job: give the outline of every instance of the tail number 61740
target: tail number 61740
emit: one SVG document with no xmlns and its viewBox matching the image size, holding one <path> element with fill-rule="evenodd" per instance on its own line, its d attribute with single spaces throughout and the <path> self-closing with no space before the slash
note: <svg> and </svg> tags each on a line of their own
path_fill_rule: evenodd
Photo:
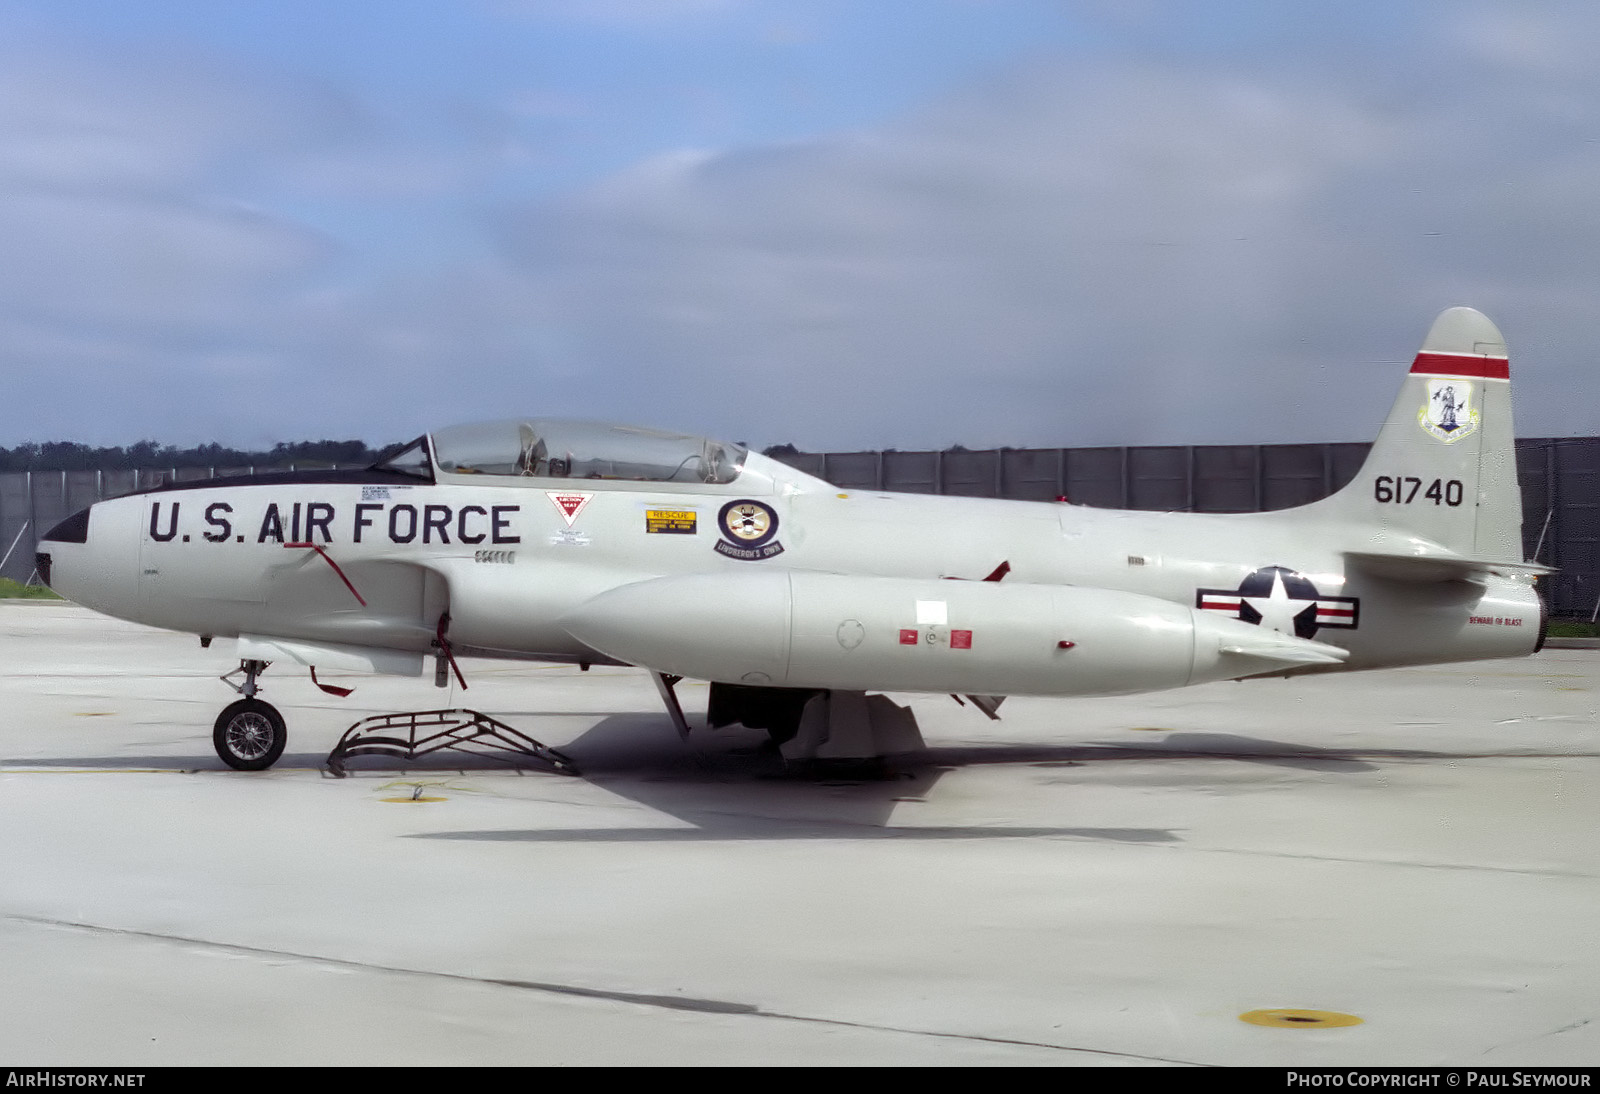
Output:
<svg viewBox="0 0 1600 1094">
<path fill-rule="evenodd" d="M 1423 490 L 1423 479 L 1410 476 L 1377 476 L 1374 483 L 1374 497 L 1379 503 L 1410 504 L 1418 500 L 1419 491 L 1422 501 L 1430 501 L 1435 505 L 1459 506 L 1463 502 L 1464 490 L 1462 482 L 1454 479 L 1448 480 L 1435 479 Z"/>
</svg>

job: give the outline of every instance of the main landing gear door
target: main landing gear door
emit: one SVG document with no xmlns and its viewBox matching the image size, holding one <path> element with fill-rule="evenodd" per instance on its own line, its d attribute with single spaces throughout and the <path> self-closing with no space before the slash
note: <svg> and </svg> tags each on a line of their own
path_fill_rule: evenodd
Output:
<svg viewBox="0 0 1600 1094">
<path fill-rule="evenodd" d="M 316 643 L 246 635 L 241 635 L 238 641 L 238 656 L 244 660 L 256 660 L 312 667 L 414 677 L 423 674 L 424 653 L 331 643 Z"/>
</svg>

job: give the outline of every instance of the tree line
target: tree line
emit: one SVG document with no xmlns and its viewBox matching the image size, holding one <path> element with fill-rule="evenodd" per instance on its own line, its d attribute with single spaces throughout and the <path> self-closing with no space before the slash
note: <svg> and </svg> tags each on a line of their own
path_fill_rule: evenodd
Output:
<svg viewBox="0 0 1600 1094">
<path fill-rule="evenodd" d="M 12 448 L 0 447 L 0 472 L 158 469 L 171 468 L 219 468 L 308 466 L 333 464 L 358 467 L 373 464 L 384 449 L 376 449 L 359 440 L 326 440 L 278 443 L 268 450 L 242 450 L 211 443 L 183 449 L 147 439 L 127 446 L 98 447 L 75 442 L 58 441 L 22 444 Z M 762 454 L 780 459 L 805 453 L 792 444 L 784 443 L 765 447 Z M 962 445 L 954 445 L 949 451 L 965 451 Z"/>
<path fill-rule="evenodd" d="M 295 465 L 338 464 L 342 466 L 365 466 L 376 460 L 379 451 L 358 440 L 326 440 L 279 443 L 267 450 L 242 450 L 211 443 L 184 449 L 147 440 L 124 446 L 99 447 L 75 442 L 59 441 L 22 444 L 12 448 L 0 447 L 0 472 L 37 471 L 115 470 L 209 467 L 277 467 Z"/>
</svg>

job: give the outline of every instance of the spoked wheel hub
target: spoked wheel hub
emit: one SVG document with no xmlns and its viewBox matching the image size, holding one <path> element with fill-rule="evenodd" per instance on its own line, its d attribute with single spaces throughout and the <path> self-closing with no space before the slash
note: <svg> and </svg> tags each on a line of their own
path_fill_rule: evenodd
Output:
<svg viewBox="0 0 1600 1094">
<path fill-rule="evenodd" d="M 281 755 L 286 744 L 286 727 L 281 715 L 272 705 L 249 697 L 225 707 L 214 725 L 213 742 L 218 755 L 226 764 L 238 770 L 254 771 L 269 768 Z"/>
</svg>

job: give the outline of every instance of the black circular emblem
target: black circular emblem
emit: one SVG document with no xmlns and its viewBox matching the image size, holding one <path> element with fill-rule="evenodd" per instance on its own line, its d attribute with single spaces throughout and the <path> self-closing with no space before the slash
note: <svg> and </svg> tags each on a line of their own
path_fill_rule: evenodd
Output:
<svg viewBox="0 0 1600 1094">
<path fill-rule="evenodd" d="M 1271 599 L 1277 583 L 1281 581 L 1284 597 L 1294 605 L 1292 618 L 1296 637 L 1312 639 L 1317 631 L 1317 602 L 1320 595 L 1313 583 L 1297 572 L 1281 566 L 1268 566 L 1256 570 L 1241 581 L 1238 592 L 1241 599 L 1239 618 L 1244 622 L 1261 624 L 1263 616 L 1246 598 Z"/>
<path fill-rule="evenodd" d="M 766 504 L 750 500 L 737 500 L 724 505 L 720 511 L 718 521 L 719 530 L 734 545 L 745 548 L 758 548 L 772 540 L 777 533 L 779 522 L 777 514 Z"/>
<path fill-rule="evenodd" d="M 1290 599 L 1315 601 L 1320 595 L 1313 583 L 1297 572 L 1281 566 L 1268 566 L 1256 570 L 1241 581 L 1238 594 L 1247 597 L 1267 597 L 1272 594 L 1276 577 L 1281 578 L 1285 591 Z"/>
</svg>

